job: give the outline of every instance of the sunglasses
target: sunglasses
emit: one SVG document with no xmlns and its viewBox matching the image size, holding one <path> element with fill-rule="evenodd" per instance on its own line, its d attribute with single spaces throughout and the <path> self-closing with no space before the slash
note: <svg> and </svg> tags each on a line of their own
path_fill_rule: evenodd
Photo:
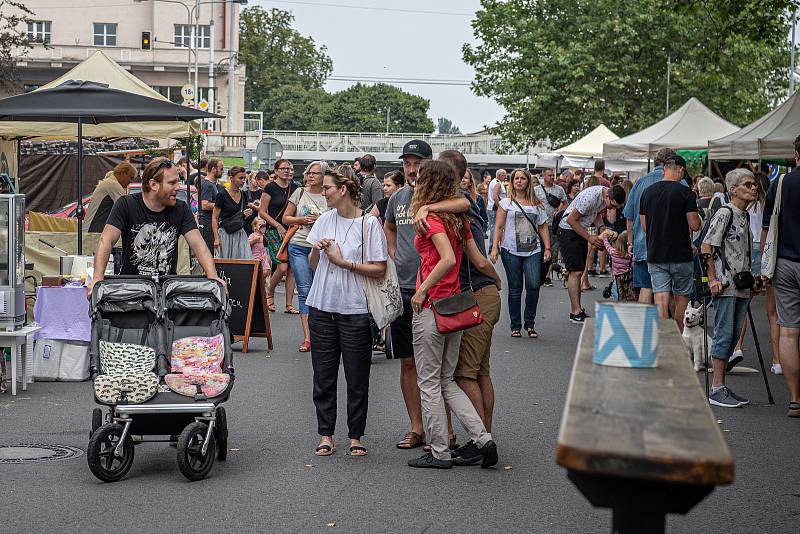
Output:
<svg viewBox="0 0 800 534">
<path fill-rule="evenodd" d="M 153 176 L 154 176 L 163 169 L 166 168 L 171 168 L 177 166 L 174 162 L 167 158 L 164 158 L 156 167 L 155 172 L 154 170 Z"/>
</svg>

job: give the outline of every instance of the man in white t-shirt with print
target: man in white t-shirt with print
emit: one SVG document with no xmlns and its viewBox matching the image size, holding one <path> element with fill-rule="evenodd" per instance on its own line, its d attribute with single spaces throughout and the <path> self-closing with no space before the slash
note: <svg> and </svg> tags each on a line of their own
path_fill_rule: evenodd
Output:
<svg viewBox="0 0 800 534">
<path fill-rule="evenodd" d="M 598 236 L 603 232 L 603 211 L 610 208 L 619 209 L 623 207 L 625 202 L 625 191 L 621 186 L 617 185 L 610 188 L 603 186 L 592 186 L 581 191 L 567 208 L 559 224 L 558 240 L 568 277 L 567 284 L 570 301 L 570 321 L 581 325 L 588 316 L 581 306 L 581 277 L 584 270 L 589 246 L 602 247 L 602 242 Z M 588 230 L 594 224 L 598 229 L 597 235 L 591 235 Z"/>
<path fill-rule="evenodd" d="M 489 229 L 490 233 L 489 242 L 493 243 L 493 236 L 497 211 L 501 200 L 507 197 L 507 193 L 504 184 L 508 172 L 504 169 L 498 169 L 493 180 L 489 184 L 487 194 L 487 210 L 489 218 Z"/>
</svg>

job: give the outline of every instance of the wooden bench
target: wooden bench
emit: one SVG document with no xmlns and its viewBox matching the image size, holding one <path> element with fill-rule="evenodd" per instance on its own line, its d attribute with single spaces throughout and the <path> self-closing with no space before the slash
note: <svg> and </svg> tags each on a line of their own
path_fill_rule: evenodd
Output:
<svg viewBox="0 0 800 534">
<path fill-rule="evenodd" d="M 685 514 L 710 493 L 716 485 L 731 484 L 734 479 L 734 462 L 689 359 L 674 321 L 662 320 L 659 325 L 659 346 L 658 367 L 653 369 L 621 368 L 597 365 L 592 362 L 595 321 L 586 320 L 578 346 L 557 442 L 556 455 L 558 464 L 567 469 L 568 477 L 594 506 L 613 508 L 613 532 L 664 533 L 666 513 Z"/>
</svg>

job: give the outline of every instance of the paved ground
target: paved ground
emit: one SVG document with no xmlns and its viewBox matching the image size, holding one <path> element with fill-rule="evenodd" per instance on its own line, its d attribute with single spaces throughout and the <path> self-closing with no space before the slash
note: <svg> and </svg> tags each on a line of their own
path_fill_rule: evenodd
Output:
<svg viewBox="0 0 800 534">
<path fill-rule="evenodd" d="M 539 312 L 540 340 L 509 338 L 507 317 L 503 317 L 495 332 L 493 372 L 497 393 L 494 435 L 500 450 L 498 469 L 461 468 L 443 472 L 409 469 L 404 462 L 414 454 L 393 447 L 407 428 L 405 410 L 398 387 L 398 363 L 376 355 L 372 369 L 370 411 L 365 442 L 371 453 L 364 459 L 345 455 L 345 432 L 336 438 L 340 449 L 330 458 L 315 458 L 312 452 L 318 441 L 311 395 L 309 356 L 297 353 L 297 318 L 279 313 L 271 316 L 277 345 L 268 357 L 262 339 L 253 343 L 256 350 L 236 356 L 237 382 L 228 409 L 231 436 L 228 462 L 216 463 L 208 479 L 189 484 L 176 469 L 175 450 L 159 443 L 137 446 L 134 466 L 125 481 L 104 485 L 91 475 L 84 457 L 46 464 L 0 465 L 0 532 L 128 532 L 159 529 L 246 532 L 501 532 L 584 533 L 608 531 L 610 512 L 592 508 L 566 479 L 564 471 L 554 463 L 554 447 L 579 327 L 565 322 L 566 292 L 559 287 L 543 289 Z M 750 397 L 754 405 L 740 410 L 715 409 L 737 463 L 736 484 L 716 491 L 687 516 L 668 519 L 669 532 L 790 533 L 800 532 L 800 422 L 784 418 L 786 395 L 781 378 L 769 375 L 778 406 L 768 406 L 760 374 L 730 378 L 735 391 Z M 89 383 L 36 383 L 18 397 L 0 396 L 0 444 L 45 443 L 68 445 L 85 449 L 93 402 Z M 762 345 L 768 346 L 762 302 L 754 303 Z M 749 336 L 745 364 L 756 366 Z M 346 421 L 342 401 L 338 419 Z"/>
</svg>

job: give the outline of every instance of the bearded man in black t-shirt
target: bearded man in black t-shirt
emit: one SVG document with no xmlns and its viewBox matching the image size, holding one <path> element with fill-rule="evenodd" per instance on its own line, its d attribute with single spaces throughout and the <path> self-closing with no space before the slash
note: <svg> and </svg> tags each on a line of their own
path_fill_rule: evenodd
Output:
<svg viewBox="0 0 800 534">
<path fill-rule="evenodd" d="M 142 193 L 120 197 L 115 203 L 104 227 L 95 253 L 95 276 L 87 288 L 90 297 L 95 283 L 102 280 L 113 245 L 121 238 L 123 250 L 120 275 L 161 276 L 176 274 L 178 254 L 178 237 L 183 235 L 208 278 L 222 282 L 216 272 L 213 258 L 198 229 L 190 208 L 184 201 L 176 199 L 180 176 L 174 162 L 166 158 L 156 158 L 149 163 L 142 173 Z"/>
</svg>

